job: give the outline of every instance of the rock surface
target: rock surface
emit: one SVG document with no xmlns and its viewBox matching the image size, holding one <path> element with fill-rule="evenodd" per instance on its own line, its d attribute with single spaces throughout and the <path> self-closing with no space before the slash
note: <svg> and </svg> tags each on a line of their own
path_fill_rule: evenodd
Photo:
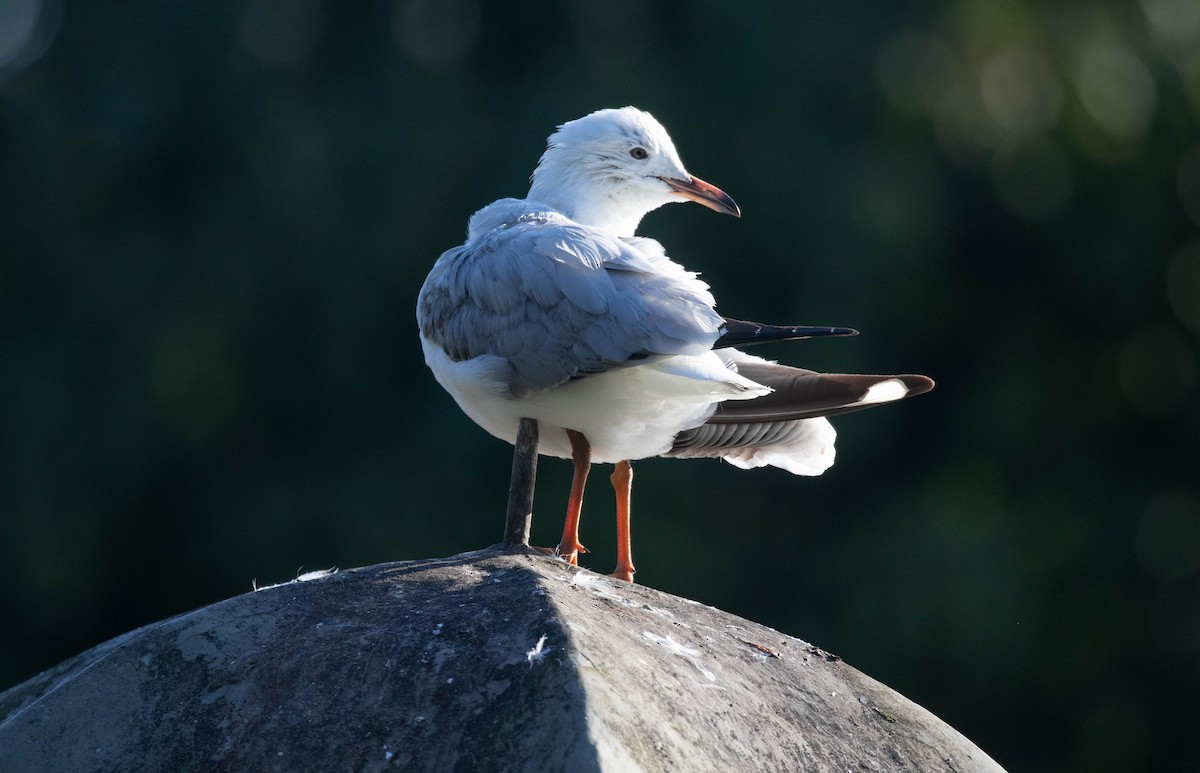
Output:
<svg viewBox="0 0 1200 773">
<path fill-rule="evenodd" d="M 919 706 L 812 645 L 718 610 L 645 587 L 615 581 L 544 557 L 485 550 L 442 559 L 397 563 L 332 573 L 247 594 L 122 635 L 0 695 L 0 770 L 186 770 L 369 771 L 382 770 L 711 771 L 999 771 L 1000 767 L 960 734 Z"/>
</svg>

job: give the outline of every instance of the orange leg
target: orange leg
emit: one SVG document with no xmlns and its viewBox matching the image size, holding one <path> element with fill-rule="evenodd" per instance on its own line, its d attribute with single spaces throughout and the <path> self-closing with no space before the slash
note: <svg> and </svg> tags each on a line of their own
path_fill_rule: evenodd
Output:
<svg viewBox="0 0 1200 773">
<path fill-rule="evenodd" d="M 617 532 L 617 566 L 612 576 L 632 583 L 635 570 L 632 562 L 631 551 L 630 520 L 630 501 L 633 474 L 630 461 L 622 461 L 616 464 L 611 480 L 616 496 Z"/>
<path fill-rule="evenodd" d="M 576 565 L 579 552 L 589 552 L 579 541 L 579 524 L 585 487 L 590 468 L 590 445 L 582 433 L 567 429 L 567 433 L 571 443 L 574 472 L 562 539 L 555 552 L 571 564 Z"/>
</svg>

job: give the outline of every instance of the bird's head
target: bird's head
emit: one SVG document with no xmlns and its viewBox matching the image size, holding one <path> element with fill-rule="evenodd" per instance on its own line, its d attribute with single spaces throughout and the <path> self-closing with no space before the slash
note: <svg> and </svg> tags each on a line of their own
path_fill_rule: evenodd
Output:
<svg viewBox="0 0 1200 773">
<path fill-rule="evenodd" d="M 648 113 L 632 107 L 600 110 L 562 125 L 548 139 L 548 146 L 532 176 L 529 198 L 550 205 L 580 223 L 614 230 L 621 235 L 632 235 L 644 214 L 668 203 L 690 199 L 719 212 L 741 216 L 736 203 L 720 189 L 689 174 L 684 167 L 669 135 L 659 122 Z"/>
</svg>

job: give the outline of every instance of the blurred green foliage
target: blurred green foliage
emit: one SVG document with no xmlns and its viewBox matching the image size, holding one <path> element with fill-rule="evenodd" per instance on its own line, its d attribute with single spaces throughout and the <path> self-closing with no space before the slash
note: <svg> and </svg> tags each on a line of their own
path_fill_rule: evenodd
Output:
<svg viewBox="0 0 1200 773">
<path fill-rule="evenodd" d="M 821 645 L 939 714 L 1014 771 L 1184 770 L 1200 768 L 1200 482 L 1196 357 L 1200 327 L 1200 7 L 1193 1 L 863 3 L 549 2 L 252 0 L 244 3 L 114 3 L 12 0 L 0 6 L 0 568 L 0 684 L 9 685 L 122 631 L 311 569 L 450 554 L 499 541 L 511 448 L 477 429 L 438 387 L 422 363 L 412 314 L 417 289 L 438 254 L 461 241 L 469 213 L 500 196 L 519 196 L 553 126 L 602 106 L 638 105 L 664 121 L 692 171 L 731 192 L 746 213 L 740 221 L 681 206 L 653 213 L 641 228 L 711 283 L 725 313 L 764 321 L 855 325 L 862 337 L 776 346 L 767 356 L 826 370 L 930 373 L 940 384 L 927 398 L 839 419 L 839 464 L 818 480 L 709 462 L 647 461 L 636 465 L 634 543 L 640 581 L 753 618 Z M 607 572 L 612 560 L 611 494 L 598 476 L 584 512 L 585 565 Z M 534 539 L 555 543 L 570 465 L 543 461 Z"/>
</svg>

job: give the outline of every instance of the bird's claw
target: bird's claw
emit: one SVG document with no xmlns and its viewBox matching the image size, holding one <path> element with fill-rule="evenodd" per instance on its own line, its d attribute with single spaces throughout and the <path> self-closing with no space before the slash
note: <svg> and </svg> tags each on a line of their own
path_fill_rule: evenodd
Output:
<svg viewBox="0 0 1200 773">
<path fill-rule="evenodd" d="M 618 566 L 616 570 L 608 576 L 627 582 L 633 583 L 635 571 L 632 566 L 624 567 Z"/>
<path fill-rule="evenodd" d="M 567 545 L 561 544 L 555 550 L 555 554 L 571 565 L 578 565 L 578 554 L 590 552 L 583 546 L 577 542 L 573 545 Z"/>
<path fill-rule="evenodd" d="M 553 548 L 541 547 L 534 547 L 534 550 L 545 555 L 563 560 L 572 565 L 578 565 L 578 554 L 590 552 L 585 547 L 577 543 L 572 548 L 561 544 Z"/>
</svg>

